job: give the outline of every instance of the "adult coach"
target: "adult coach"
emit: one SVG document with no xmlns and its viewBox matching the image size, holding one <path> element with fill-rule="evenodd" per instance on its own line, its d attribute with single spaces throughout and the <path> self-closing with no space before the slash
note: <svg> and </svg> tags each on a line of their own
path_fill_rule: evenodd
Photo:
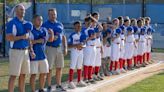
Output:
<svg viewBox="0 0 164 92">
<path fill-rule="evenodd" d="M 48 80 L 48 90 L 51 90 L 51 79 L 53 66 L 55 63 L 56 71 L 56 84 L 57 82 L 56 90 L 59 91 L 66 91 L 61 85 L 62 69 L 64 66 L 64 55 L 68 54 L 67 53 L 67 41 L 63 31 L 64 27 L 63 28 L 62 22 L 61 24 L 58 20 L 57 22 L 57 12 L 55 8 L 51 8 L 53 9 L 49 9 L 48 12 L 49 19 L 43 24 L 43 28 L 44 27 L 48 29 L 52 29 L 54 33 L 54 41 L 52 42 L 47 42 L 46 53 L 47 51 L 47 57 L 49 64 L 49 72 L 47 76 Z"/>
<path fill-rule="evenodd" d="M 30 62 L 28 49 L 29 47 L 29 31 L 25 30 L 25 28 L 24 24 L 28 22 L 24 20 L 25 10 L 24 6 L 20 4 L 15 7 L 15 11 L 16 17 L 15 17 L 7 24 L 7 28 L 6 33 L 7 33 L 6 38 L 9 42 L 10 41 L 9 59 L 9 74 L 10 76 L 8 86 L 9 92 L 14 92 L 14 85 L 16 77 L 17 76 L 19 76 L 19 92 L 25 92 L 25 75 L 30 73 Z M 30 30 L 32 30 L 32 24 L 30 24 L 27 28 Z M 35 55 L 32 49 L 30 49 L 30 50 L 32 57 Z"/>
</svg>

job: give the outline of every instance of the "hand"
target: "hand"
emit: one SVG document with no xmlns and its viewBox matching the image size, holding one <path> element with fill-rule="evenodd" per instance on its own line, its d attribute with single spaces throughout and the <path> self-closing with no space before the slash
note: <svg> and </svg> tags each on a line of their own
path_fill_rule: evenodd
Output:
<svg viewBox="0 0 164 92">
<path fill-rule="evenodd" d="M 44 43 L 45 41 L 45 40 L 41 38 L 42 39 L 38 39 L 37 42 L 38 43 Z"/>
<path fill-rule="evenodd" d="M 29 33 L 24 34 L 22 37 L 21 35 L 22 40 L 23 38 L 24 40 L 29 39 Z"/>
<path fill-rule="evenodd" d="M 63 56 L 66 56 L 68 52 L 67 48 L 64 48 L 63 54 L 65 55 Z"/>
<path fill-rule="evenodd" d="M 34 52 L 32 52 L 34 51 L 30 52 L 30 55 L 33 60 L 36 56 Z"/>
<path fill-rule="evenodd" d="M 48 29 L 48 33 L 52 35 L 53 34 L 54 34 L 53 30 L 52 29 Z"/>
</svg>

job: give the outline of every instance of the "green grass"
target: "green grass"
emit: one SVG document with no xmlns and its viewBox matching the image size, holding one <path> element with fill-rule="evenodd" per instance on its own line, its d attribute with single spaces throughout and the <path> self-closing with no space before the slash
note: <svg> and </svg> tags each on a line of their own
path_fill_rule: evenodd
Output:
<svg viewBox="0 0 164 92">
<path fill-rule="evenodd" d="M 164 53 L 164 49 L 160 48 L 153 48 L 152 50 L 153 52 Z"/>
<path fill-rule="evenodd" d="M 8 84 L 9 75 L 8 74 L 8 66 L 9 64 L 8 59 L 0 59 L 0 92 L 8 92 L 7 88 Z M 67 81 L 68 79 L 69 65 L 69 59 L 70 61 L 69 56 L 66 56 L 65 59 L 65 66 L 63 70 L 63 74 L 62 81 Z M 29 79 L 30 75 L 29 74 L 26 78 L 26 92 L 31 92 L 31 89 L 29 83 Z M 55 69 L 53 69 L 52 84 L 55 84 L 55 75 L 54 77 L 55 73 Z M 15 91 L 13 92 L 18 92 L 18 80 L 17 82 L 18 78 L 15 83 Z M 36 84 L 37 89 L 39 85 L 37 84 L 39 84 L 38 79 L 38 78 L 37 76 L 36 83 Z"/>
<path fill-rule="evenodd" d="M 122 90 L 122 91 L 119 92 L 164 92 L 164 72 L 159 74 L 158 74 L 146 79 L 141 81 L 142 82 L 138 82 L 127 88 Z"/>
</svg>

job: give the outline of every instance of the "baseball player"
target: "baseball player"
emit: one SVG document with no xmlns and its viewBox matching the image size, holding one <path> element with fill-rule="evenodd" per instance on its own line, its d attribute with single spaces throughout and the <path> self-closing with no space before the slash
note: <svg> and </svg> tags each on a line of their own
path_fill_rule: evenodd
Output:
<svg viewBox="0 0 164 92">
<path fill-rule="evenodd" d="M 145 28 L 141 28 L 139 41 L 138 44 L 138 51 L 139 57 L 139 61 L 142 67 L 145 67 L 146 66 L 143 60 L 143 58 L 145 51 L 146 44 L 145 31 L 146 31 Z"/>
<path fill-rule="evenodd" d="M 31 62 L 30 61 L 31 72 L 30 83 L 32 90 L 32 92 L 35 92 L 35 82 L 36 74 L 40 73 L 39 77 L 40 87 L 39 92 L 44 92 L 44 90 L 42 89 L 44 89 L 46 73 L 50 72 L 49 71 L 49 67 L 48 62 L 46 58 L 45 51 L 45 46 L 47 41 L 53 41 L 54 37 L 53 35 L 54 35 L 52 30 L 47 31 L 47 29 L 42 27 L 40 26 L 42 26 L 42 22 L 43 20 L 42 16 L 38 15 L 35 15 L 33 18 L 33 22 L 34 26 L 33 30 L 30 33 L 30 39 L 32 40 L 33 48 L 35 55 L 36 55 L 35 58 L 30 58 Z"/>
<path fill-rule="evenodd" d="M 147 38 L 146 49 L 147 47 L 146 54 L 146 60 L 148 63 L 152 63 L 150 62 L 151 56 L 150 57 L 151 54 L 151 48 L 152 42 L 153 36 L 152 38 L 153 29 L 152 28 L 148 28 L 147 31 Z"/>
<path fill-rule="evenodd" d="M 125 53 L 125 28 L 122 24 L 122 26 L 120 26 L 121 32 L 120 36 L 121 40 L 120 47 L 120 55 L 119 62 L 120 68 L 120 72 L 125 73 L 126 72 L 123 67 L 125 66 L 125 55 L 124 57 Z"/>
<path fill-rule="evenodd" d="M 6 36 L 7 40 L 10 42 L 9 59 L 9 75 L 10 75 L 9 79 L 8 88 L 8 92 L 14 92 L 14 83 L 16 79 L 16 76 L 20 77 L 19 78 L 19 91 L 21 92 L 25 92 L 25 76 L 30 73 L 30 66 L 29 51 L 32 56 L 34 59 L 35 55 L 31 46 L 29 43 L 29 33 L 32 29 L 32 25 L 31 23 L 24 20 L 25 11 L 25 7 L 23 5 L 19 4 L 15 7 L 15 11 L 16 17 L 14 17 L 11 21 L 7 23 Z M 28 23 L 28 26 L 25 27 L 25 23 Z M 27 28 L 28 30 L 24 29 Z M 30 50 L 29 48 L 30 45 Z"/>
<path fill-rule="evenodd" d="M 85 87 L 86 85 L 86 83 L 81 80 L 82 69 L 81 71 L 83 64 L 83 49 L 85 46 L 85 37 L 81 32 L 81 22 L 77 21 L 78 22 L 74 22 L 74 26 L 75 32 L 73 32 L 70 36 L 68 40 L 68 46 L 71 50 L 71 59 L 70 64 L 69 79 L 69 83 L 68 87 L 72 89 L 75 89 L 76 87 L 76 86 L 73 81 L 73 78 L 74 70 L 77 66 L 77 78 L 78 76 L 77 85 L 79 87 Z"/>
<path fill-rule="evenodd" d="M 96 33 L 96 45 L 95 43 L 96 47 L 96 57 L 93 71 L 95 75 L 94 76 L 94 80 L 99 81 L 99 80 L 103 80 L 104 79 L 99 76 L 99 72 L 101 64 L 101 57 L 103 53 L 102 42 L 101 41 L 102 39 L 101 32 L 103 28 L 101 24 L 98 22 L 99 18 L 99 14 L 96 12 L 94 13 L 93 13 L 91 17 L 93 21 L 92 20 L 92 24 Z"/>
<path fill-rule="evenodd" d="M 145 25 L 147 36 L 146 34 L 147 38 L 147 45 L 146 50 L 147 48 L 146 53 L 146 59 L 147 63 L 152 63 L 150 60 L 151 44 L 152 44 L 152 33 L 154 32 L 154 28 L 153 30 L 152 26 L 150 26 L 151 19 L 149 18 L 151 17 L 145 17 Z M 148 33 L 148 31 L 149 31 L 149 32 Z"/>
<path fill-rule="evenodd" d="M 137 57 L 138 55 L 138 45 L 139 35 L 137 25 L 137 20 L 135 19 L 131 19 L 131 26 L 132 26 L 134 31 L 134 35 L 136 47 L 134 49 L 133 62 L 134 60 L 134 68 L 139 68 L 138 63 Z"/>
<path fill-rule="evenodd" d="M 134 37 L 133 33 L 133 29 L 130 25 L 128 28 L 127 26 L 127 32 L 125 44 L 125 57 L 127 61 L 127 66 L 128 70 L 132 70 L 132 62 L 134 49 L 135 44 L 136 46 Z"/>
<path fill-rule="evenodd" d="M 139 63 L 140 68 L 141 66 L 144 67 L 146 66 L 144 62 L 143 64 L 143 58 L 146 58 L 144 57 L 145 49 L 145 42 L 146 44 L 145 39 L 145 35 L 144 31 L 146 30 L 143 26 L 143 22 L 140 18 L 139 20 L 137 20 L 138 29 L 139 35 L 138 49 L 138 52 L 137 61 L 141 63 Z M 143 32 L 142 33 L 141 35 L 141 28 Z M 141 45 L 142 43 L 142 47 Z M 143 35 L 144 35 L 144 36 L 143 37 Z M 139 47 L 140 47 L 140 48 L 139 49 Z M 144 48 L 144 49 L 143 50 L 143 48 Z"/>
<path fill-rule="evenodd" d="M 83 62 L 84 66 L 84 80 L 86 83 L 90 83 L 89 82 L 93 84 L 97 83 L 95 82 L 96 81 L 92 79 L 93 77 L 92 78 L 93 68 L 94 64 L 95 66 L 96 51 L 96 45 L 95 47 L 96 43 L 96 34 L 94 28 L 92 26 L 92 19 L 89 17 L 88 16 L 85 20 L 85 22 L 89 22 L 86 24 L 89 24 L 84 27 L 86 27 L 84 31 L 83 29 L 83 32 L 86 36 L 86 47 L 84 49 L 84 64 Z"/>
<path fill-rule="evenodd" d="M 102 59 L 101 72 L 102 70 L 101 74 L 103 77 L 103 75 L 108 76 L 109 76 L 108 70 L 110 62 L 111 52 L 111 30 L 107 27 L 107 23 L 103 22 L 105 23 L 102 23 L 103 29 L 102 33 L 103 39 L 103 51 L 104 53 L 102 55 Z"/>
<path fill-rule="evenodd" d="M 110 72 L 112 72 L 112 74 L 120 74 L 120 71 L 118 67 L 119 63 L 120 53 L 120 46 L 121 40 L 120 36 L 121 32 L 121 28 L 120 30 L 119 28 L 115 30 L 112 35 L 112 39 L 111 52 L 111 61 L 110 68 Z M 113 68 L 113 64 L 114 66 L 114 71 Z"/>
</svg>

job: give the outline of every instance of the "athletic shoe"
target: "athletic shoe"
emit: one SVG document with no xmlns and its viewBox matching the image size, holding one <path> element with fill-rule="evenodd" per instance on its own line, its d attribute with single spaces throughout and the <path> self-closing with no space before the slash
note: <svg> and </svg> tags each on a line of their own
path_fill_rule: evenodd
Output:
<svg viewBox="0 0 164 92">
<path fill-rule="evenodd" d="M 120 70 L 118 68 L 115 72 L 115 75 L 119 75 L 120 74 Z"/>
<path fill-rule="evenodd" d="M 105 77 L 104 73 L 100 73 L 101 78 L 102 77 Z"/>
<path fill-rule="evenodd" d="M 101 80 L 97 78 L 97 75 L 94 75 L 93 78 L 93 80 L 98 81 L 99 81 Z"/>
<path fill-rule="evenodd" d="M 77 87 L 86 87 L 88 85 L 83 81 L 81 79 L 81 81 L 77 83 Z"/>
<path fill-rule="evenodd" d="M 74 82 L 69 82 L 68 87 L 68 88 L 73 89 L 77 88 L 76 87 L 76 84 L 75 86 Z"/>
<path fill-rule="evenodd" d="M 88 83 L 94 84 L 98 83 L 94 80 L 92 79 L 87 80 L 90 82 Z"/>
<path fill-rule="evenodd" d="M 110 77 L 111 76 L 113 75 L 113 71 L 109 71 L 108 73 Z"/>
<path fill-rule="evenodd" d="M 99 75 L 96 77 L 100 80 L 105 80 L 100 76 Z"/>
<path fill-rule="evenodd" d="M 86 79 L 82 80 L 88 85 L 90 85 L 89 81 Z"/>
<path fill-rule="evenodd" d="M 142 67 L 146 67 L 146 64 L 144 63 L 140 66 Z"/>
<path fill-rule="evenodd" d="M 47 92 L 51 92 L 52 90 L 51 86 L 48 86 L 47 88 Z"/>
<path fill-rule="evenodd" d="M 120 69 L 121 74 L 122 73 L 126 73 L 126 69 L 125 71 L 122 67 L 122 69 Z"/>
<path fill-rule="evenodd" d="M 42 89 L 38 89 L 40 90 L 37 92 L 46 92 Z"/>
<path fill-rule="evenodd" d="M 66 89 L 64 88 L 60 85 L 56 86 L 56 91 L 62 92 L 66 92 Z"/>
</svg>

